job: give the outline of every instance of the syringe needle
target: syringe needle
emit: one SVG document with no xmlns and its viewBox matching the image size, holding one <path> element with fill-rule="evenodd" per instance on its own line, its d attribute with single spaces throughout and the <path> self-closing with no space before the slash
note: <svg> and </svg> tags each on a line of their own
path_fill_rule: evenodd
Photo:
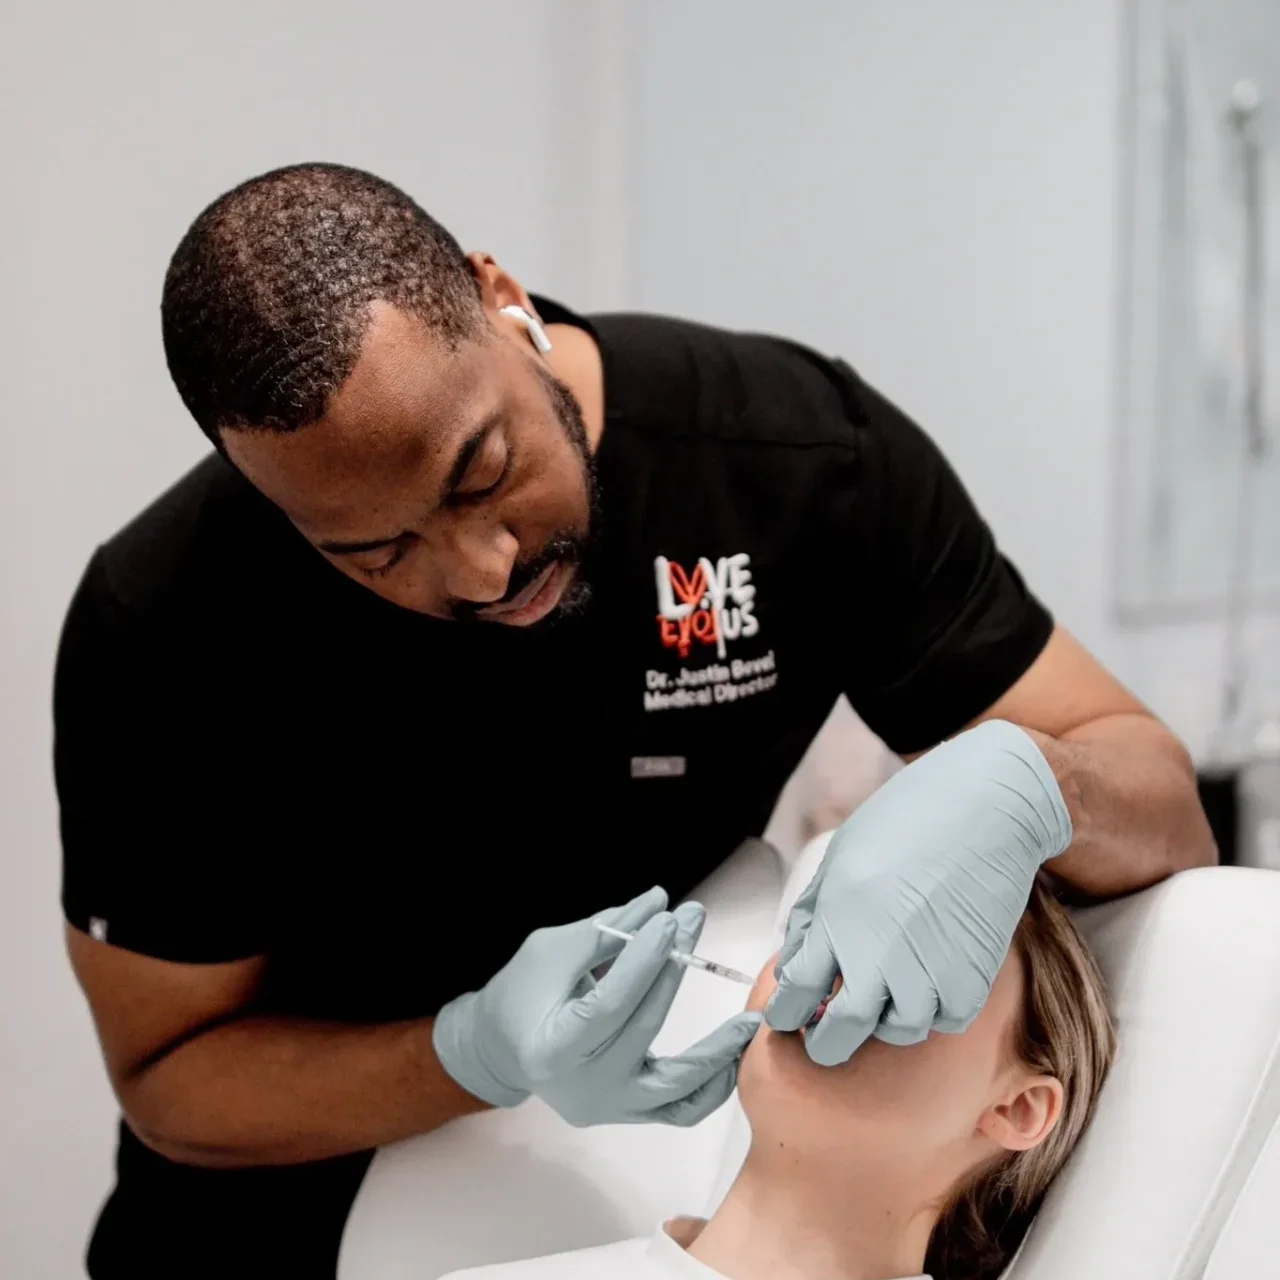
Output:
<svg viewBox="0 0 1280 1280">
<path fill-rule="evenodd" d="M 667 954 L 670 960 L 688 967 L 693 967 L 747 986 L 753 986 L 755 980 L 750 976 L 729 966 L 718 963 L 693 954 L 684 952 L 674 948 Z M 607 935 L 626 941 L 632 940 L 635 935 L 607 924 L 597 919 L 593 924 L 597 930 Z"/>
</svg>

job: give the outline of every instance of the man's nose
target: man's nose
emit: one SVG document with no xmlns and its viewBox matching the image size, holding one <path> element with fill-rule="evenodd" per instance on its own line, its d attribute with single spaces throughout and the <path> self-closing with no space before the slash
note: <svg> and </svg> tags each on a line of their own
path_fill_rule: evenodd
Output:
<svg viewBox="0 0 1280 1280">
<path fill-rule="evenodd" d="M 507 592 L 512 572 L 518 560 L 519 542 L 504 525 L 494 524 L 483 527 L 457 528 L 447 542 L 445 559 L 444 588 L 451 598 L 479 604 L 489 604 L 501 600 Z"/>
</svg>

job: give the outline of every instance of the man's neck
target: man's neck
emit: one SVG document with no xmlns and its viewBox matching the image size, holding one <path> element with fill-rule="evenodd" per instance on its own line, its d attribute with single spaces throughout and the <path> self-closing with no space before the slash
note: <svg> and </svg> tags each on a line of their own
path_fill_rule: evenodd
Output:
<svg viewBox="0 0 1280 1280">
<path fill-rule="evenodd" d="M 603 432 L 604 420 L 604 394 L 602 361 L 599 349 L 590 334 L 577 326 L 565 324 L 549 324 L 546 329 L 553 347 L 546 357 L 552 371 L 573 393 L 581 408 L 591 451 L 595 452 Z"/>
<path fill-rule="evenodd" d="M 851 1178 L 838 1160 L 826 1166 L 811 1165 L 784 1149 L 762 1153 L 754 1146 L 725 1200 L 689 1248 L 690 1255 L 732 1280 L 892 1280 L 920 1274 L 935 1215 L 874 1169 Z"/>
</svg>

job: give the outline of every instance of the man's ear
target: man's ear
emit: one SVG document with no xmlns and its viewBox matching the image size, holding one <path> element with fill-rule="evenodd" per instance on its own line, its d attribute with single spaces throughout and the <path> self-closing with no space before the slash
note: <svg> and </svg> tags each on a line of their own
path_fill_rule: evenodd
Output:
<svg viewBox="0 0 1280 1280">
<path fill-rule="evenodd" d="M 1025 1077 L 1014 1083 L 1004 1101 L 989 1107 L 978 1120 L 978 1131 L 1008 1151 L 1028 1150 L 1040 1144 L 1050 1133 L 1060 1117 L 1063 1100 L 1063 1086 L 1056 1077 L 1035 1075 Z"/>
<path fill-rule="evenodd" d="M 466 254 L 468 263 L 479 286 L 482 304 L 486 309 L 496 313 L 503 306 L 516 305 L 536 314 L 534 306 L 523 286 L 509 273 L 496 262 L 492 254 L 480 250 Z"/>
</svg>

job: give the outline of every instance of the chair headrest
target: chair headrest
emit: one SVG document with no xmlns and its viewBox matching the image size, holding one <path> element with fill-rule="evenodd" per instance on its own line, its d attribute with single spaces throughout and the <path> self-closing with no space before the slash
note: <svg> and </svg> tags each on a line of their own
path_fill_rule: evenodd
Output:
<svg viewBox="0 0 1280 1280">
<path fill-rule="evenodd" d="M 1280 1111 L 1280 877 L 1258 869 L 1209 868 L 1185 872 L 1131 897 L 1075 913 L 1110 985 L 1120 1035 L 1117 1057 L 1091 1125 L 1051 1192 L 1010 1275 L 1018 1280 L 1060 1280 L 1090 1274 L 1122 1275 L 1137 1280 L 1189 1280 L 1200 1275 Z"/>
</svg>

